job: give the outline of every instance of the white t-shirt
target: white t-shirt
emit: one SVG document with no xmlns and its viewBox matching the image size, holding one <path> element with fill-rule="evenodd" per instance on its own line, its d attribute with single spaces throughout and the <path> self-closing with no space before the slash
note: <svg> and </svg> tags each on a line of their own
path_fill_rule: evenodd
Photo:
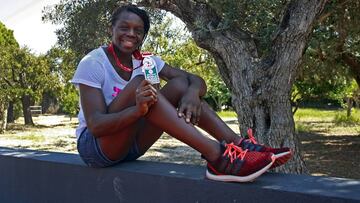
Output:
<svg viewBox="0 0 360 203">
<path fill-rule="evenodd" d="M 89 53 L 81 60 L 71 81 L 77 88 L 79 84 L 83 84 L 92 87 L 101 89 L 102 92 L 105 98 L 106 105 L 109 105 L 112 101 L 121 91 L 128 83 L 131 80 L 138 75 L 143 75 L 141 67 L 133 70 L 131 78 L 129 81 L 122 79 L 118 74 L 112 65 L 103 49 L 103 47 L 99 47 Z M 77 138 L 78 138 L 87 125 L 84 116 L 80 101 L 80 110 L 78 116 L 79 121 L 79 125 L 76 130 L 76 134 Z M 158 57 L 152 56 L 156 64 L 159 73 L 164 66 L 165 62 Z M 141 61 L 133 58 L 133 67 L 137 67 L 141 65 Z"/>
</svg>

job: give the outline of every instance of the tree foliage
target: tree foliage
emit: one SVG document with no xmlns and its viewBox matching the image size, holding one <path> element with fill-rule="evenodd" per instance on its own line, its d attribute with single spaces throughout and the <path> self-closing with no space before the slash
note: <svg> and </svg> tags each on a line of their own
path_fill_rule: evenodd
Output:
<svg viewBox="0 0 360 203">
<path fill-rule="evenodd" d="M 4 108 L 0 111 L 4 113 L 9 102 L 18 103 L 15 101 L 21 101 L 25 124 L 33 124 L 30 112 L 29 106 L 34 104 L 40 101 L 41 96 L 44 91 L 52 91 L 59 87 L 59 80 L 58 75 L 51 70 L 48 58 L 43 55 L 37 56 L 32 53 L 31 50 L 26 47 L 20 48 L 12 34 L 12 31 L 7 30 L 1 23 L 0 25 L 1 31 L 0 37 L 1 49 L 0 60 L 1 78 L 0 83 L 1 87 L 1 103 Z"/>
<path fill-rule="evenodd" d="M 71 116 L 75 116 L 78 111 L 78 96 L 77 91 L 74 86 L 70 82 L 71 78 L 72 78 L 75 71 L 75 67 L 77 66 L 77 58 L 75 53 L 69 49 L 64 49 L 60 47 L 53 47 L 47 54 L 46 56 L 50 62 L 50 66 L 52 70 L 52 72 L 57 74 L 59 79 L 59 88 L 55 94 L 49 94 L 56 98 L 60 104 L 60 110 L 65 113 L 69 114 Z"/>
<path fill-rule="evenodd" d="M 18 50 L 19 46 L 14 36 L 12 31 L 6 28 L 5 25 L 0 22 L 0 134 L 4 131 L 6 127 L 7 115 L 6 111 L 8 103 L 14 97 L 13 93 L 15 89 L 11 85 L 8 79 L 11 74 L 11 68 L 13 60 L 13 54 Z"/>
<path fill-rule="evenodd" d="M 304 61 L 298 80 L 295 85 L 300 90 L 303 100 L 315 99 L 319 102 L 319 99 L 337 100 L 341 104 L 343 99 L 350 95 L 356 97 L 356 87 L 352 81 L 356 81 L 359 87 L 360 83 L 360 30 L 359 26 L 360 20 L 360 15 L 358 11 L 360 10 L 360 1 L 351 1 L 333 0 L 328 2 L 322 15 L 318 20 L 318 24 L 315 28 L 307 50 L 305 54 Z"/>
<path fill-rule="evenodd" d="M 81 1 L 65 0 L 60 3 L 52 7 L 44 7 L 42 21 L 54 23 L 53 24 L 62 25 L 56 32 L 58 39 L 58 44 L 64 49 L 68 49 L 75 53 L 78 60 L 79 60 L 86 54 L 96 47 L 106 44 L 110 42 L 110 22 L 109 20 L 113 10 L 121 4 L 121 2 L 114 0 L 105 0 L 89 1 L 90 0 Z M 159 11 L 149 9 L 152 19 L 157 22 L 160 22 L 164 14 Z"/>
<path fill-rule="evenodd" d="M 201 76 L 205 79 L 209 87 L 209 92 L 206 98 L 212 102 L 215 109 L 219 109 L 224 104 L 229 102 L 230 98 L 230 94 L 224 83 L 219 76 L 217 68 L 211 55 L 206 51 L 198 47 L 190 37 L 189 33 L 183 24 L 178 20 L 173 17 L 167 16 L 166 12 L 148 8 L 152 24 L 147 39 L 142 49 L 159 55 L 168 63 L 176 67 L 184 69 Z M 107 20 L 98 16 L 105 16 L 110 19 L 110 11 L 114 9 L 112 5 L 117 5 L 115 1 L 99 1 L 91 3 L 84 1 L 78 2 L 70 1 L 66 1 L 52 8 L 46 8 L 44 18 L 54 23 L 65 23 L 64 27 L 57 31 L 58 38 L 62 49 L 73 50 L 75 56 L 79 57 L 87 53 L 89 50 L 101 45 L 108 43 L 109 39 L 107 31 L 109 24 Z M 70 99 L 61 103 L 68 109 L 72 106 L 71 98 L 76 99 L 71 90 L 65 98 Z M 66 71 L 71 76 L 66 78 L 70 80 L 76 65 L 76 60 L 80 59 L 75 57 L 71 65 L 66 67 L 72 67 Z M 97 7 L 101 4 L 100 8 L 97 13 L 91 13 L 92 9 Z M 82 21 L 86 15 L 87 22 L 84 27 Z M 74 112 L 75 108 L 71 107 L 71 111 Z M 79 41 L 92 43 L 79 43 Z M 83 25 L 78 27 L 77 23 Z M 67 19 L 61 21 L 58 19 Z M 52 53 L 51 57 L 55 57 Z M 70 89 L 70 86 L 65 87 Z"/>
<path fill-rule="evenodd" d="M 231 29 L 235 27 L 239 28 L 249 35 L 255 40 L 258 45 L 258 51 L 263 54 L 266 54 L 269 50 L 274 32 L 277 29 L 281 19 L 282 13 L 285 7 L 289 1 L 285 0 L 236 0 L 238 1 L 230 0 L 209 0 L 209 4 L 216 12 L 218 16 L 222 16 L 220 21 L 215 28 L 219 30 L 227 29 Z M 199 26 L 205 26 L 200 24 L 199 24 Z"/>
<path fill-rule="evenodd" d="M 75 52 L 79 59 L 94 48 L 109 42 L 109 33 L 108 31 L 111 12 L 117 5 L 117 1 L 111 0 L 87 1 L 80 1 L 66 0 L 52 7 L 46 7 L 44 11 L 43 21 L 50 21 L 54 24 L 63 25 L 56 32 L 58 38 L 58 42 L 60 46 L 70 49 Z"/>
<path fill-rule="evenodd" d="M 162 57 L 163 60 L 175 67 L 177 67 L 200 76 L 204 79 L 208 87 L 208 91 L 205 97 L 204 97 L 215 110 L 220 110 L 225 105 L 231 105 L 231 96 L 229 91 L 220 76 L 217 67 L 213 58 L 207 51 L 197 46 L 195 42 L 191 38 L 189 33 L 184 24 L 173 16 L 168 14 L 167 16 L 163 16 L 160 23 L 154 23 L 144 47 L 144 50 L 150 51 L 157 54 Z"/>
</svg>

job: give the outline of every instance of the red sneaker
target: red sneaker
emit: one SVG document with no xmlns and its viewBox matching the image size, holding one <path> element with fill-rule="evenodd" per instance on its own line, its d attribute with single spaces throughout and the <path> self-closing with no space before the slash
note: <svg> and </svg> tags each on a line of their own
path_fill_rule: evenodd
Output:
<svg viewBox="0 0 360 203">
<path fill-rule="evenodd" d="M 252 181 L 267 171 L 271 167 L 275 160 L 273 153 L 269 152 L 252 152 L 248 150 L 244 150 L 232 143 L 228 144 L 227 145 L 224 141 L 221 146 L 222 155 L 216 161 L 207 163 L 206 177 L 211 180 L 231 182 L 247 182 Z"/>
<path fill-rule="evenodd" d="M 271 167 L 272 168 L 285 164 L 292 156 L 293 154 L 291 149 L 287 147 L 278 148 L 274 148 L 259 144 L 257 142 L 254 136 L 253 137 L 253 133 L 252 129 L 248 129 L 248 131 L 247 131 L 249 139 L 241 139 L 237 145 L 238 146 L 244 149 L 246 149 L 250 151 L 265 152 L 269 152 L 273 153 L 276 159 L 274 163 Z"/>
</svg>

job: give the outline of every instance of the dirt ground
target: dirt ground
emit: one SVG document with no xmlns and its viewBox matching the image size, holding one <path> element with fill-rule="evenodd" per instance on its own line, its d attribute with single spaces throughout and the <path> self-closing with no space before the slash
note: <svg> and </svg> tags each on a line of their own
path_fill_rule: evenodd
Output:
<svg viewBox="0 0 360 203">
<path fill-rule="evenodd" d="M 321 176 L 330 176 L 356 179 L 360 179 L 360 156 L 358 155 L 360 151 L 360 134 L 358 131 L 341 133 L 320 132 L 300 133 L 299 136 L 301 143 L 301 148 L 307 167 L 312 175 Z M 59 115 L 41 115 L 43 116 L 34 117 L 35 127 L 23 126 L 23 122 L 20 118 L 15 124 L 10 124 L 9 129 L 5 134 L 0 135 L 0 146 L 5 147 L 25 148 L 49 151 L 53 151 L 71 153 L 77 153 L 76 146 L 75 129 L 77 125 L 77 119 Z M 164 134 L 150 149 L 140 160 L 147 160 L 187 164 L 196 164 L 204 165 L 205 162 L 200 158 L 200 154 L 191 148 L 166 134 Z M 238 133 L 237 123 L 235 119 L 227 119 L 226 122 L 234 131 Z"/>
</svg>

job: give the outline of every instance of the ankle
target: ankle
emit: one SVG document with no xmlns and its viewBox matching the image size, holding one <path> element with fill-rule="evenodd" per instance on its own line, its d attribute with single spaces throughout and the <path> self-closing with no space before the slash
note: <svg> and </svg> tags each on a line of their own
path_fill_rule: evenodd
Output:
<svg viewBox="0 0 360 203">
<path fill-rule="evenodd" d="M 218 145 L 211 150 L 207 154 L 203 154 L 202 157 L 209 162 L 213 162 L 217 161 L 222 154 L 222 148 L 220 142 Z"/>
<path fill-rule="evenodd" d="M 236 145 L 238 145 L 245 139 L 239 136 L 238 136 L 234 139 L 233 143 Z"/>
</svg>

